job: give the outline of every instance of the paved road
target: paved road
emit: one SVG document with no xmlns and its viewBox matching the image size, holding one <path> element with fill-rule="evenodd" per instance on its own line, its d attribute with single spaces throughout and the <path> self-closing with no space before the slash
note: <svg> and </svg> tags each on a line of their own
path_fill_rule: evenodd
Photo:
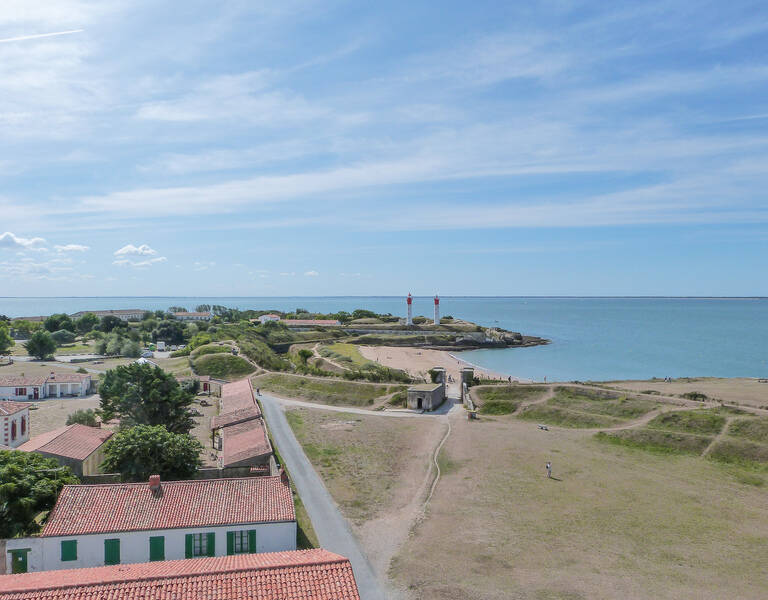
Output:
<svg viewBox="0 0 768 600">
<path fill-rule="evenodd" d="M 321 547 L 349 558 L 351 562 L 360 594 L 362 600 L 385 600 L 386 596 L 383 585 L 375 575 L 366 557 L 346 521 L 301 448 L 290 427 L 278 399 L 262 393 L 260 399 L 269 428 L 312 522 Z"/>
</svg>

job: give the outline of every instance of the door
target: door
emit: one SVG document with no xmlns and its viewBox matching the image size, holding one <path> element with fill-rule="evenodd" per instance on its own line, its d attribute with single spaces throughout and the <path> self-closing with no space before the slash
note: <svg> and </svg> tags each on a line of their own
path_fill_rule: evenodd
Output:
<svg viewBox="0 0 768 600">
<path fill-rule="evenodd" d="M 28 560 L 27 556 L 31 549 L 18 549 L 16 550 L 10 550 L 12 565 L 12 573 L 15 574 L 28 572 Z"/>
<path fill-rule="evenodd" d="M 209 383 L 205 382 L 203 384 L 203 392 L 208 392 L 209 390 Z"/>
<path fill-rule="evenodd" d="M 417 407 L 418 409 L 422 409 L 423 407 L 423 400 L 422 398 L 418 398 L 417 403 Z"/>
<path fill-rule="evenodd" d="M 104 561 L 105 565 L 113 565 L 120 564 L 120 539 L 104 539 Z"/>
<path fill-rule="evenodd" d="M 39 390 L 38 388 L 34 388 L 34 400 L 38 400 L 39 398 Z"/>
<path fill-rule="evenodd" d="M 154 536 L 149 538 L 149 561 L 161 561 L 165 560 L 164 543 L 164 536 Z"/>
</svg>

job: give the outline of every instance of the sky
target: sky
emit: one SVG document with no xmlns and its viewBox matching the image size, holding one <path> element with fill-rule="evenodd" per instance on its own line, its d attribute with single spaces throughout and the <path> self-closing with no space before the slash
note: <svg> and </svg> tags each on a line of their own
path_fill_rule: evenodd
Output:
<svg viewBox="0 0 768 600">
<path fill-rule="evenodd" d="M 768 296 L 768 3 L 740 1 L 651 1 L 406 2 L 300 1 L 3 0 L 0 6 L 0 296 L 206 295 L 210 296 L 363 295 L 667 295 Z"/>
</svg>

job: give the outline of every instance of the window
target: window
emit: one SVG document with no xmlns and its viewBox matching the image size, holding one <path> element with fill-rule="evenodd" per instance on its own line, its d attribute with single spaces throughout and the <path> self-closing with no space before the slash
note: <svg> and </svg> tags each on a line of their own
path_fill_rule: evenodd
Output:
<svg viewBox="0 0 768 600">
<path fill-rule="evenodd" d="M 227 554 L 230 555 L 234 554 L 251 553 L 256 552 L 256 530 L 240 530 L 238 531 L 232 531 L 227 533 Z"/>
<path fill-rule="evenodd" d="M 187 534 L 185 538 L 185 556 L 188 558 L 203 556 L 215 556 L 215 533 L 211 532 L 207 533 Z"/>
<path fill-rule="evenodd" d="M 164 541 L 164 536 L 154 536 L 149 538 L 149 561 L 160 561 L 165 560 Z"/>
<path fill-rule="evenodd" d="M 26 432 L 26 418 L 23 416 L 22 415 L 21 422 L 20 431 L 22 436 L 24 436 Z"/>
<path fill-rule="evenodd" d="M 26 396 L 27 394 L 27 390 L 24 386 L 24 388 L 16 388 L 16 395 L 19 396 Z"/>
<path fill-rule="evenodd" d="M 17 435 L 17 428 L 16 423 L 14 420 L 11 424 L 11 440 L 13 441 L 16 439 Z"/>
<path fill-rule="evenodd" d="M 120 564 L 120 539 L 104 539 L 104 561 L 105 565 L 113 565 Z"/>
<path fill-rule="evenodd" d="M 73 561 L 77 560 L 77 540 L 66 540 L 61 542 L 61 561 Z"/>
</svg>

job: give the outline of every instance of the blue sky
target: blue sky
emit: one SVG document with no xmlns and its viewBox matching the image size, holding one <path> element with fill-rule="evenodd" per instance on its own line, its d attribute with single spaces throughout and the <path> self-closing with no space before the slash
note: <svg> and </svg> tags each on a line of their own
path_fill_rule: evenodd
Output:
<svg viewBox="0 0 768 600">
<path fill-rule="evenodd" d="M 768 250 L 768 6 L 763 2 L 588 2 L 566 1 L 494 2 L 188 1 L 183 3 L 134 0 L 2 0 L 0 22 L 0 295 L 368 295 L 401 293 L 467 295 L 768 295 L 764 266 Z"/>
</svg>

